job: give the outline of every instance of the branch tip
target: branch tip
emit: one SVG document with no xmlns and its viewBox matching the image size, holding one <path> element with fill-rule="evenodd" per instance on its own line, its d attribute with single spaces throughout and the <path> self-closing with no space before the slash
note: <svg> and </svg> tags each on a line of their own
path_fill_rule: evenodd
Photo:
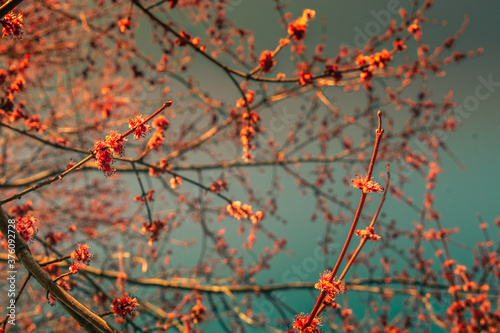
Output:
<svg viewBox="0 0 500 333">
<path fill-rule="evenodd" d="M 378 118 L 378 126 L 377 133 L 379 133 L 383 132 L 382 125 L 382 112 L 379 110 L 377 114 Z"/>
</svg>

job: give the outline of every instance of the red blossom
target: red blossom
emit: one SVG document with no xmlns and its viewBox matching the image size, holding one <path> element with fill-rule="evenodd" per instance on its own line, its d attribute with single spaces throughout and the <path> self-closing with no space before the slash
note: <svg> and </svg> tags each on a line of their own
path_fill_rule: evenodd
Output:
<svg viewBox="0 0 500 333">
<path fill-rule="evenodd" d="M 56 304 L 57 300 L 50 294 L 49 295 L 48 300 L 47 300 L 50 305 L 53 306 Z"/>
<path fill-rule="evenodd" d="M 300 85 L 304 85 L 312 83 L 313 81 L 312 79 L 313 77 L 311 73 L 307 71 L 301 71 L 299 74 L 299 83 Z"/>
<path fill-rule="evenodd" d="M 6 78 L 7 78 L 8 72 L 6 70 L 2 69 L 0 69 L 0 84 L 3 84 L 4 83 Z"/>
<path fill-rule="evenodd" d="M 267 73 L 271 71 L 274 66 L 275 66 L 276 62 L 274 59 L 273 54 L 271 51 L 266 50 L 262 52 L 262 53 L 259 60 L 259 63 L 263 73 Z"/>
<path fill-rule="evenodd" d="M 222 191 L 222 190 L 227 191 L 228 191 L 228 186 L 226 181 L 225 180 L 221 180 L 219 181 L 214 181 L 211 186 L 210 189 L 213 193 L 218 193 Z"/>
<path fill-rule="evenodd" d="M 250 125 L 254 125 L 258 123 L 261 118 L 261 116 L 257 113 L 251 110 L 248 112 L 243 112 L 242 115 L 242 120 Z"/>
<path fill-rule="evenodd" d="M 21 75 L 20 74 L 10 86 L 9 85 L 8 91 L 9 91 L 11 95 L 10 97 L 11 101 L 13 99 L 13 95 L 11 94 L 20 92 L 24 89 L 25 85 L 25 80 L 23 76 Z"/>
<path fill-rule="evenodd" d="M 429 165 L 429 172 L 427 177 L 427 181 L 431 182 L 435 182 L 437 178 L 437 174 L 441 173 L 442 172 L 442 168 L 436 163 L 434 162 L 430 162 Z"/>
<path fill-rule="evenodd" d="M 134 319 L 137 314 L 137 309 L 136 309 L 139 304 L 136 298 L 132 298 L 126 293 L 124 293 L 121 299 L 115 298 L 111 305 L 111 309 L 114 315 L 119 317 L 124 318 Z"/>
<path fill-rule="evenodd" d="M 294 329 L 298 329 L 303 333 L 320 333 L 320 329 L 316 326 L 321 326 L 322 324 L 322 319 L 317 317 L 313 318 L 313 319 L 310 325 L 306 327 L 306 325 L 308 321 L 308 317 L 306 314 L 303 313 L 296 315 L 294 320 L 293 327 Z"/>
<path fill-rule="evenodd" d="M 377 67 L 382 68 L 386 66 L 386 64 L 392 60 L 392 54 L 386 50 L 382 50 L 381 52 L 375 54 L 371 60 L 372 64 L 376 66 Z"/>
<path fill-rule="evenodd" d="M 257 211 L 255 214 L 250 217 L 251 220 L 253 224 L 257 224 L 259 222 L 264 218 L 264 214 L 260 211 Z"/>
<path fill-rule="evenodd" d="M 55 233 L 53 231 L 49 231 L 45 237 L 45 239 L 51 247 L 52 246 L 53 246 L 60 242 L 65 238 L 65 234 L 63 232 Z"/>
<path fill-rule="evenodd" d="M 416 40 L 419 40 L 421 37 L 422 32 L 421 31 L 420 27 L 418 24 L 418 19 L 415 19 L 413 24 L 412 24 L 408 27 L 408 31 L 412 34 L 413 34 Z"/>
<path fill-rule="evenodd" d="M 26 120 L 25 122 L 27 127 L 32 130 L 36 130 L 39 132 L 43 132 L 43 131 L 46 127 L 42 125 L 41 124 L 40 119 L 40 115 L 36 115 L 32 117 L 27 119 Z"/>
<path fill-rule="evenodd" d="M 120 134 L 116 131 L 111 131 L 107 137 L 106 135 L 105 141 L 107 145 L 113 152 L 119 156 L 122 156 L 124 153 L 124 149 L 123 142 L 127 141 L 127 139 L 126 138 L 122 138 Z"/>
<path fill-rule="evenodd" d="M 69 266 L 69 270 L 71 274 L 75 274 L 78 273 L 79 267 L 79 265 L 77 264 L 73 264 Z"/>
<path fill-rule="evenodd" d="M 145 203 L 146 201 L 146 199 L 138 195 L 135 195 L 133 199 L 136 202 Z"/>
<path fill-rule="evenodd" d="M 318 283 L 315 284 L 315 288 L 326 292 L 327 296 L 325 299 L 327 303 L 332 303 L 335 299 L 338 294 L 345 292 L 346 288 L 345 284 L 340 281 L 335 281 L 330 282 L 329 279 L 332 272 L 328 270 L 321 274 Z"/>
<path fill-rule="evenodd" d="M 158 219 L 149 224 L 150 223 L 144 223 L 143 228 L 144 231 L 150 234 L 150 237 L 148 243 L 150 245 L 152 245 L 154 241 L 158 239 L 160 232 L 160 231 L 164 229 L 166 225 L 166 221 L 165 221 Z"/>
<path fill-rule="evenodd" d="M 155 190 L 151 189 L 152 190 L 149 190 L 146 197 L 148 201 L 153 201 L 154 199 L 154 195 L 153 197 Z"/>
<path fill-rule="evenodd" d="M 157 176 L 164 172 L 168 169 L 169 165 L 169 163 L 167 159 L 161 159 L 159 164 L 159 168 L 155 163 L 154 166 L 154 167 L 149 169 L 149 175 L 152 176 Z"/>
<path fill-rule="evenodd" d="M 373 72 L 367 68 L 360 73 L 360 77 L 363 81 L 368 82 L 373 78 Z"/>
<path fill-rule="evenodd" d="M 356 235 L 361 237 L 364 238 L 366 237 L 367 238 L 372 241 L 378 241 L 382 238 L 381 237 L 375 234 L 374 229 L 373 227 L 367 227 L 366 229 L 362 230 L 356 230 Z"/>
<path fill-rule="evenodd" d="M 370 60 L 371 59 L 367 56 L 362 55 L 364 54 L 359 54 L 356 59 L 356 64 L 360 66 L 367 66 L 369 64 Z"/>
<path fill-rule="evenodd" d="M 413 34 L 419 31 L 420 29 L 420 27 L 418 25 L 418 19 L 415 19 L 413 24 L 412 24 L 408 27 L 408 31 Z"/>
<path fill-rule="evenodd" d="M 23 27 L 23 18 L 22 14 L 15 14 L 11 12 L 11 13 L 7 14 L 1 21 L 2 27 L 2 37 L 6 37 L 11 34 L 13 38 L 20 38 L 22 37 Z"/>
<path fill-rule="evenodd" d="M 227 205 L 226 209 L 229 214 L 239 220 L 242 218 L 245 219 L 251 218 L 254 215 L 252 211 L 252 206 L 247 204 L 241 204 L 241 201 L 234 201 L 231 205 Z"/>
<path fill-rule="evenodd" d="M 399 52 L 402 52 L 407 49 L 406 48 L 405 41 L 399 38 L 396 38 L 393 44 L 395 49 Z"/>
<path fill-rule="evenodd" d="M 11 208 L 10 210 L 10 214 L 18 216 L 22 216 L 27 214 L 30 211 L 35 210 L 31 201 L 27 201 L 26 204 L 22 205 L 18 205 Z"/>
<path fill-rule="evenodd" d="M 123 33 L 128 29 L 130 29 L 130 20 L 128 19 L 121 19 L 118 21 L 118 25 L 121 32 Z"/>
<path fill-rule="evenodd" d="M 24 217 L 17 218 L 16 221 L 15 226 L 17 231 L 25 242 L 29 243 L 31 242 L 38 231 L 38 229 L 35 225 L 37 222 L 34 216 L 22 216 Z"/>
<path fill-rule="evenodd" d="M 71 253 L 71 257 L 74 261 L 82 263 L 86 265 L 89 265 L 91 259 L 92 259 L 93 255 L 89 253 L 88 249 L 92 247 L 86 244 L 78 244 L 78 249 L 74 251 Z"/>
<path fill-rule="evenodd" d="M 17 120 L 26 118 L 26 117 L 23 113 L 20 107 L 19 107 L 12 111 L 12 112 L 9 118 L 10 121 L 13 122 L 17 121 Z"/>
<path fill-rule="evenodd" d="M 182 184 L 182 178 L 180 177 L 174 177 L 170 179 L 170 187 L 173 189 L 175 189 L 181 186 Z"/>
<path fill-rule="evenodd" d="M 245 95 L 246 100 L 243 98 L 238 99 L 236 105 L 238 107 L 242 107 L 246 106 L 246 101 L 248 101 L 249 104 L 253 102 L 254 98 L 255 92 L 251 90 L 248 90 L 248 91 Z"/>
<path fill-rule="evenodd" d="M 158 128 L 164 130 L 168 129 L 170 122 L 162 115 L 160 115 L 153 120 L 152 125 L 153 128 Z"/>
<path fill-rule="evenodd" d="M 144 123 L 144 119 L 142 114 L 138 114 L 136 117 L 128 120 L 129 128 L 135 128 L 134 130 L 134 134 L 135 140 L 139 140 L 142 136 L 143 137 L 150 131 L 149 124 Z"/>
<path fill-rule="evenodd" d="M 307 23 L 309 19 L 314 19 L 315 15 L 315 10 L 305 9 L 302 16 L 295 21 L 289 24 L 288 29 L 288 33 L 293 36 L 296 40 L 300 40 L 304 38 L 306 33 Z"/>
<path fill-rule="evenodd" d="M 240 131 L 240 139 L 244 147 L 244 151 L 247 151 L 253 148 L 250 144 L 250 141 L 254 138 L 255 132 L 254 128 L 249 126 L 243 126 L 241 130 Z"/>
<path fill-rule="evenodd" d="M 338 70 L 338 66 L 335 64 L 331 65 L 326 65 L 325 67 L 324 74 L 333 77 L 333 78 L 335 82 L 339 82 L 342 78 L 342 73 Z"/>
<path fill-rule="evenodd" d="M 98 140 L 95 144 L 93 150 L 96 165 L 106 176 L 110 176 L 116 171 L 111 167 L 112 159 L 112 153 L 107 143 L 103 140 Z"/>
<path fill-rule="evenodd" d="M 159 150 L 164 141 L 163 131 L 158 130 L 156 131 L 155 131 L 153 135 L 148 142 L 148 148 L 154 150 Z"/>
<path fill-rule="evenodd" d="M 196 305 L 195 305 L 191 308 L 190 315 L 191 318 L 194 324 L 197 324 L 203 321 L 205 312 L 206 312 L 206 308 L 200 303 L 202 302 L 198 300 Z"/>
<path fill-rule="evenodd" d="M 183 30 L 182 32 L 181 30 L 180 36 L 183 38 L 177 38 L 175 42 L 178 45 L 182 47 L 183 46 L 187 45 L 189 43 L 187 42 L 191 40 L 191 35 L 186 32 Z"/>
<path fill-rule="evenodd" d="M 357 179 L 352 179 L 351 178 L 352 186 L 356 188 L 362 189 L 364 193 L 378 192 L 382 192 L 385 190 L 378 183 L 374 182 L 371 180 L 367 181 L 365 176 L 356 174 Z"/>
</svg>

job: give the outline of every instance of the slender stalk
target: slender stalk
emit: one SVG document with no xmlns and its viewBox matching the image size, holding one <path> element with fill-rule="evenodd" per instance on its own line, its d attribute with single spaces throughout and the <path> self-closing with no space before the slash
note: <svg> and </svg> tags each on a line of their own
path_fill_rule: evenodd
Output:
<svg viewBox="0 0 500 333">
<path fill-rule="evenodd" d="M 0 19 L 2 18 L 19 5 L 23 0 L 9 0 L 0 7 Z"/>
<path fill-rule="evenodd" d="M 358 207 L 349 232 L 341 252 L 338 258 L 334 268 L 329 278 L 329 282 L 332 282 L 334 278 L 346 253 L 352 238 L 355 232 L 357 224 L 361 215 L 363 209 L 367 194 L 364 190 L 359 201 Z M 376 157 L 384 130 L 382 128 L 382 116 L 381 111 L 378 111 L 378 127 L 376 131 L 376 138 L 369 168 L 366 178 L 366 182 L 370 181 L 376 159 Z M 326 296 L 326 292 L 322 290 L 308 318 L 308 320 L 305 326 L 306 327 L 310 326 L 313 320 L 318 314 L 323 301 Z"/>
</svg>

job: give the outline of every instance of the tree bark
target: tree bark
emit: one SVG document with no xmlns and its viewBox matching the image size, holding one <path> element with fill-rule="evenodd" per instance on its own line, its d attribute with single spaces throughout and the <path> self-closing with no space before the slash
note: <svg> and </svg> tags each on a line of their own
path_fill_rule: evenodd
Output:
<svg viewBox="0 0 500 333">
<path fill-rule="evenodd" d="M 63 289 L 55 282 L 51 278 L 34 259 L 28 246 L 15 229 L 15 253 L 18 259 L 44 288 L 50 293 L 87 332 L 109 332 L 118 333 L 119 331 L 109 326 L 107 322 L 79 302 Z M 9 229 L 9 217 L 0 205 L 0 230 L 6 239 L 8 239 Z"/>
</svg>

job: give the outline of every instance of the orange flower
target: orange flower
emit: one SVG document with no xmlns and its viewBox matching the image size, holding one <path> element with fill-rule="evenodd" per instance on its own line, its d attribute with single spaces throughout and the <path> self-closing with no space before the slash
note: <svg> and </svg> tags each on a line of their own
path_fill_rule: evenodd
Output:
<svg viewBox="0 0 500 333">
<path fill-rule="evenodd" d="M 206 312 L 206 308 L 200 303 L 202 302 L 198 300 L 196 305 L 193 306 L 190 312 L 190 316 L 192 319 L 193 323 L 197 324 L 203 321 L 205 312 Z"/>
<path fill-rule="evenodd" d="M 110 148 L 104 140 L 99 140 L 95 143 L 93 151 L 97 168 L 103 172 L 104 172 L 105 176 L 109 176 L 113 174 L 115 170 L 111 167 L 112 159 L 112 154 Z"/>
<path fill-rule="evenodd" d="M 115 298 L 111 305 L 111 309 L 114 315 L 120 317 L 124 318 L 129 317 L 131 319 L 135 318 L 136 314 L 136 309 L 139 304 L 136 298 L 129 297 L 126 292 L 121 299 Z"/>
<path fill-rule="evenodd" d="M 231 204 L 227 206 L 227 212 L 232 216 L 239 220 L 242 218 L 246 219 L 253 215 L 252 208 L 250 205 L 246 204 L 241 205 L 241 201 L 236 201 Z"/>
<path fill-rule="evenodd" d="M 122 19 L 118 21 L 118 25 L 121 32 L 123 33 L 128 29 L 130 29 L 130 20 L 128 19 Z"/>
<path fill-rule="evenodd" d="M 262 52 L 262 53 L 259 60 L 260 67 L 262 68 L 263 73 L 267 73 L 270 72 L 276 63 L 276 62 L 273 57 L 273 53 L 270 51 L 266 50 Z"/>
<path fill-rule="evenodd" d="M 148 145 L 149 149 L 158 150 L 162 144 L 164 140 L 163 131 L 159 130 L 156 130 L 151 138 L 148 142 Z"/>
<path fill-rule="evenodd" d="M 80 262 L 86 265 L 88 265 L 93 255 L 89 253 L 88 248 L 89 250 L 90 246 L 85 244 L 78 244 L 78 249 L 72 252 L 71 254 L 71 258 L 76 261 Z"/>
<path fill-rule="evenodd" d="M 411 33 L 417 33 L 420 29 L 420 28 L 417 23 L 419 22 L 417 21 L 419 20 L 415 19 L 413 24 L 412 24 L 408 27 L 408 31 Z"/>
<path fill-rule="evenodd" d="M 128 140 L 124 138 L 120 138 L 120 134 L 116 131 L 111 131 L 107 137 L 106 135 L 105 141 L 109 148 L 116 154 L 120 156 L 124 155 L 124 147 L 122 143 Z"/>
<path fill-rule="evenodd" d="M 158 219 L 149 224 L 150 223 L 144 223 L 143 228 L 144 231 L 150 234 L 150 239 L 149 237 L 148 245 L 152 245 L 154 241 L 158 239 L 160 235 L 160 231 L 164 229 L 166 226 L 167 222 L 162 220 Z"/>
<path fill-rule="evenodd" d="M 305 85 L 313 82 L 312 78 L 312 74 L 310 72 L 302 71 L 299 74 L 299 84 L 301 85 Z"/>
<path fill-rule="evenodd" d="M 324 74 L 333 77 L 333 78 L 335 82 L 339 82 L 342 78 L 342 73 L 338 70 L 338 66 L 335 64 L 331 65 L 326 65 L 325 67 Z"/>
<path fill-rule="evenodd" d="M 373 65 L 378 66 L 376 67 L 382 68 L 386 66 L 386 64 L 392 60 L 392 56 L 391 53 L 386 50 L 382 50 L 381 52 L 375 54 L 373 57 L 372 61 Z"/>
<path fill-rule="evenodd" d="M 261 211 L 257 211 L 255 214 L 250 217 L 253 224 L 256 224 L 263 219 L 264 216 L 262 212 Z"/>
<path fill-rule="evenodd" d="M 37 222 L 34 216 L 30 216 L 28 217 L 24 216 L 22 217 L 17 219 L 15 226 L 17 231 L 26 243 L 27 243 L 31 242 L 38 231 L 38 229 L 35 225 Z"/>
<path fill-rule="evenodd" d="M 162 114 L 154 119 L 152 123 L 152 127 L 156 128 L 157 127 L 160 129 L 165 130 L 169 127 L 170 123 Z"/>
<path fill-rule="evenodd" d="M 395 49 L 399 52 L 403 52 L 406 48 L 405 41 L 397 37 L 393 44 Z"/>
<path fill-rule="evenodd" d="M 320 276 L 319 282 L 315 284 L 315 288 L 327 293 L 327 303 L 332 303 L 335 299 L 338 294 L 345 292 L 346 288 L 345 284 L 340 281 L 334 281 L 330 282 L 329 279 L 332 271 L 326 270 Z"/>
<path fill-rule="evenodd" d="M 305 9 L 302 16 L 288 26 L 288 33 L 293 36 L 296 40 L 300 40 L 304 38 L 305 36 L 307 25 L 308 20 L 313 19 L 314 19 L 315 15 L 315 10 Z"/>
<path fill-rule="evenodd" d="M 177 38 L 175 42 L 176 44 L 180 46 L 184 46 L 187 45 L 188 41 L 191 41 L 191 35 L 186 32 L 183 30 L 182 32 L 181 30 L 180 36 L 183 38 Z"/>
<path fill-rule="evenodd" d="M 246 112 L 242 113 L 242 120 L 249 123 L 250 125 L 254 125 L 258 123 L 258 122 L 261 118 L 261 116 L 255 112 L 251 110 L 248 112 Z"/>
<path fill-rule="evenodd" d="M 222 191 L 223 190 L 227 191 L 228 190 L 228 186 L 226 181 L 224 180 L 219 180 L 221 181 L 217 181 L 213 182 L 210 188 L 210 190 L 214 193 L 218 193 Z"/>
<path fill-rule="evenodd" d="M 69 270 L 71 274 L 75 274 L 78 273 L 79 267 L 79 265 L 77 264 L 72 264 L 71 266 L 70 264 Z"/>
<path fill-rule="evenodd" d="M 249 91 L 245 94 L 246 100 L 249 102 L 247 103 L 252 103 L 254 99 L 255 92 L 251 90 L 247 90 Z M 246 106 L 246 102 L 244 98 L 241 98 L 237 100 L 236 106 L 238 107 L 242 107 Z"/>
<path fill-rule="evenodd" d="M 357 179 L 351 179 L 352 185 L 353 187 L 358 188 L 363 190 L 363 193 L 379 192 L 383 192 L 385 190 L 377 183 L 366 179 L 366 176 L 356 174 Z"/>
<path fill-rule="evenodd" d="M 418 40 L 421 38 L 421 34 L 422 34 L 420 27 L 418 24 L 418 19 L 415 19 L 413 24 L 412 24 L 408 27 L 408 31 L 412 34 L 413 34 L 415 39 Z"/>
<path fill-rule="evenodd" d="M 5 37 L 11 34 L 13 38 L 21 38 L 22 34 L 23 26 L 23 18 L 22 14 L 15 14 L 11 12 L 11 13 L 8 14 L 4 16 L 2 24 L 2 37 Z"/>
<path fill-rule="evenodd" d="M 313 318 L 313 319 L 310 325 L 306 327 L 306 323 L 308 322 L 308 317 L 306 314 L 302 313 L 297 315 L 296 315 L 294 320 L 293 327 L 294 329 L 298 329 L 301 331 L 299 332 L 308 333 L 320 333 L 320 329 L 316 326 L 318 326 L 322 325 L 322 319 L 317 317 Z"/>
<path fill-rule="evenodd" d="M 378 241 L 382 238 L 381 237 L 375 234 L 374 229 L 373 227 L 367 227 L 366 229 L 362 230 L 356 230 L 356 235 L 361 237 L 363 238 L 367 238 L 372 241 Z"/>
<path fill-rule="evenodd" d="M 175 177 L 170 179 L 170 186 L 173 190 L 174 189 L 180 186 L 181 184 L 182 186 L 182 178 L 180 177 Z"/>
<path fill-rule="evenodd" d="M 134 131 L 135 140 L 138 140 L 146 135 L 146 133 L 150 131 L 149 124 L 144 123 L 144 120 L 142 114 L 138 114 L 136 117 L 128 120 L 129 126 L 129 128 L 135 128 Z"/>
</svg>

